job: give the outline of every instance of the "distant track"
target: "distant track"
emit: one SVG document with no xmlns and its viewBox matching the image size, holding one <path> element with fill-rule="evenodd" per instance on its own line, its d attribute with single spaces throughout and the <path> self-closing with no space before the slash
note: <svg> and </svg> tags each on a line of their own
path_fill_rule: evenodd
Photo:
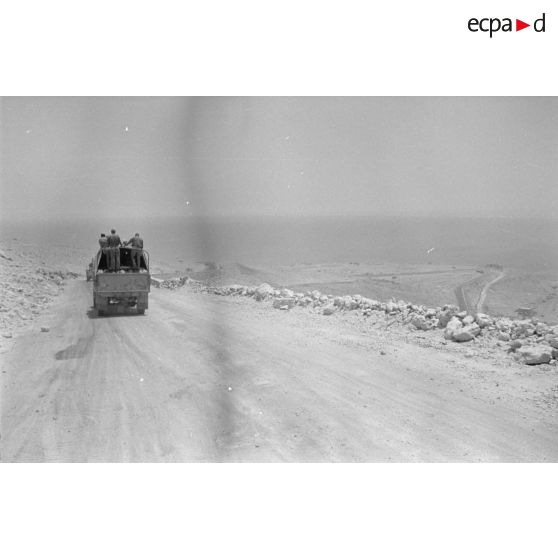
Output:
<svg viewBox="0 0 558 558">
<path fill-rule="evenodd" d="M 506 275 L 506 271 L 502 270 L 500 274 L 495 278 L 489 282 L 485 284 L 483 288 L 477 304 L 477 312 L 482 312 L 485 300 L 489 290 L 494 284 L 502 279 Z"/>
<path fill-rule="evenodd" d="M 465 291 L 465 287 L 473 282 L 477 281 L 477 277 L 462 284 L 455 288 L 455 294 L 460 310 L 464 310 L 471 315 L 476 312 L 482 312 L 483 306 L 490 287 L 500 280 L 506 275 L 506 271 L 503 269 L 497 277 L 487 282 L 483 287 L 476 305 L 472 305 L 467 296 Z"/>
<path fill-rule="evenodd" d="M 464 283 L 455 288 L 455 294 L 457 299 L 458 305 L 461 311 L 465 311 L 469 314 L 471 314 L 471 307 L 465 292 L 464 287 L 471 281 Z"/>
</svg>

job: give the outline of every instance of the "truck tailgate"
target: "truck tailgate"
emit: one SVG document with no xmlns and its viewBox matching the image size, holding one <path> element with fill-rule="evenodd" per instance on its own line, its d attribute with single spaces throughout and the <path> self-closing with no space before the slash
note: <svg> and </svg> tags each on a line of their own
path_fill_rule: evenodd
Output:
<svg viewBox="0 0 558 558">
<path fill-rule="evenodd" d="M 112 293 L 114 292 L 125 293 L 150 292 L 150 278 L 149 274 L 143 273 L 100 273 L 96 275 L 95 286 L 95 291 L 100 292 Z"/>
</svg>

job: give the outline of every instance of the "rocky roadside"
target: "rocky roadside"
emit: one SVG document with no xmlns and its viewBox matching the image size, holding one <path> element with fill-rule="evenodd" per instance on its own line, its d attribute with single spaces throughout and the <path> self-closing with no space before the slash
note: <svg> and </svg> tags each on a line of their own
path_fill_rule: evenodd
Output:
<svg viewBox="0 0 558 558">
<path fill-rule="evenodd" d="M 0 246 L 0 353 L 5 352 L 7 343 L 20 332 L 28 328 L 34 319 L 40 315 L 43 310 L 51 304 L 54 299 L 62 290 L 67 280 L 78 277 L 78 273 L 69 270 L 62 266 L 54 264 L 46 259 L 37 248 L 16 242 L 2 242 Z"/>
<path fill-rule="evenodd" d="M 324 294 L 316 290 L 303 293 L 284 288 L 276 288 L 266 283 L 256 286 L 250 286 L 235 284 L 222 287 L 211 287 L 187 277 L 164 280 L 153 279 L 153 286 L 173 290 L 186 285 L 199 291 L 203 291 L 218 295 L 250 297 L 258 301 L 270 301 L 274 308 L 287 311 L 295 307 L 303 307 L 324 315 L 356 313 L 383 327 L 400 326 L 406 330 L 438 333 L 440 343 L 473 344 L 484 354 L 503 353 L 517 361 L 529 365 L 556 365 L 558 358 L 558 325 L 551 326 L 535 319 L 516 320 L 508 318 L 494 317 L 481 313 L 469 315 L 453 304 L 430 308 L 401 300 L 383 302 L 358 295 L 335 296 Z"/>
</svg>

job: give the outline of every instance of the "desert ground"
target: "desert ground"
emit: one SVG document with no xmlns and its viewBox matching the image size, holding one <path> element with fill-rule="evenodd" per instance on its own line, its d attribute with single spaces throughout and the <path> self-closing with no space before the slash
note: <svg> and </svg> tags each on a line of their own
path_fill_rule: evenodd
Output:
<svg viewBox="0 0 558 558">
<path fill-rule="evenodd" d="M 388 314 L 338 310 L 328 316 L 316 305 L 277 308 L 273 300 L 230 295 L 212 287 L 227 283 L 258 284 L 264 281 L 309 292 L 316 284 L 338 287 L 340 295 L 351 278 L 379 286 L 378 297 L 418 297 L 417 304 L 434 304 L 436 291 L 455 297 L 455 289 L 464 284 L 470 299 L 488 309 L 498 301 L 491 294 L 505 280 L 500 271 L 444 266 L 434 269 L 346 264 L 328 266 L 295 266 L 264 269 L 243 266 L 191 265 L 189 274 L 197 279 L 172 289 L 152 288 L 147 314 L 98 317 L 92 307 L 92 288 L 83 275 L 88 256 L 63 249 L 48 254 L 13 241 L 2 244 L 1 400 L 0 449 L 2 462 L 555 462 L 558 458 L 558 379 L 556 362 L 530 367 L 517 360 L 503 342 L 480 335 L 467 344 L 445 339 L 442 329 L 423 330 L 394 323 Z M 171 276 L 176 270 L 162 266 L 152 270 L 161 277 Z M 320 267 L 328 278 L 316 282 Z"/>
</svg>

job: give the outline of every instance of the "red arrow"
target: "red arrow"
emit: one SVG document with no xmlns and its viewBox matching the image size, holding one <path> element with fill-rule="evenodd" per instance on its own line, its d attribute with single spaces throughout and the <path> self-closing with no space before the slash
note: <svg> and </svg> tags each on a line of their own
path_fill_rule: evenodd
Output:
<svg viewBox="0 0 558 558">
<path fill-rule="evenodd" d="M 516 31 L 519 31 L 526 28 L 530 26 L 530 24 L 528 24 L 518 19 L 516 19 Z"/>
</svg>

